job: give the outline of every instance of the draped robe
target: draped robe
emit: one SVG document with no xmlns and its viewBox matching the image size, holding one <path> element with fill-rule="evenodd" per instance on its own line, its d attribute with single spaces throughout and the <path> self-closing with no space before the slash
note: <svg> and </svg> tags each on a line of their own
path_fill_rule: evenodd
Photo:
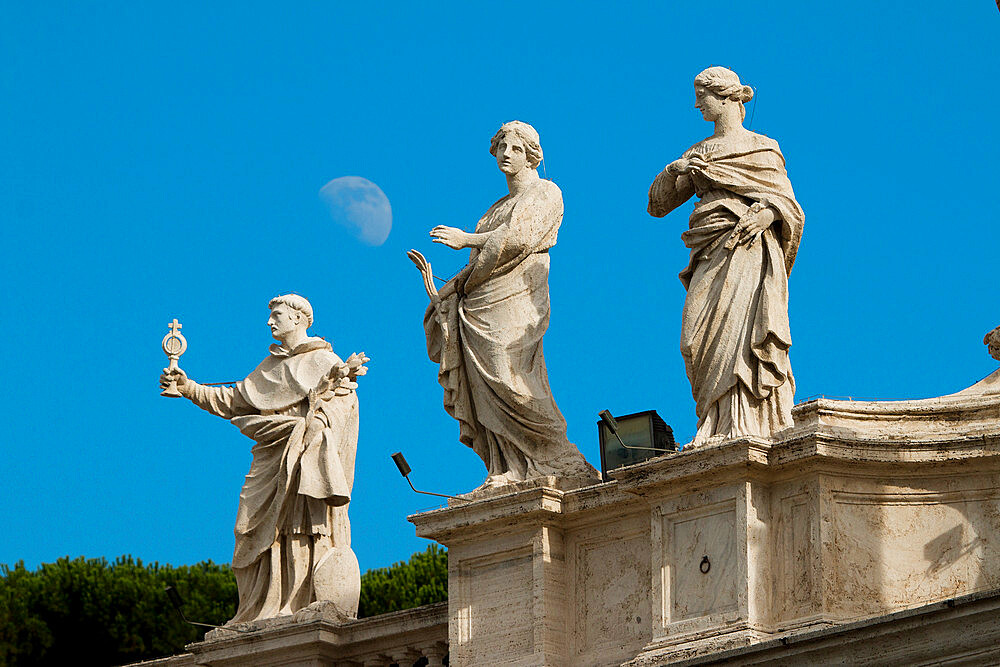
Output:
<svg viewBox="0 0 1000 667">
<path fill-rule="evenodd" d="M 235 545 L 232 565 L 238 584 L 239 608 L 231 622 L 248 621 L 292 613 L 312 603 L 336 596 L 315 587 L 317 566 L 332 560 L 355 559 L 350 548 L 350 527 L 347 512 L 353 481 L 358 429 L 358 401 L 355 392 L 341 388 L 318 393 L 314 391 L 340 359 L 325 340 L 312 337 L 292 350 L 271 344 L 271 353 L 248 377 L 232 388 L 195 385 L 189 397 L 198 406 L 230 421 L 255 442 L 252 463 L 241 492 L 235 528 Z M 355 609 L 341 609 L 348 616 L 357 615 Z"/>
<path fill-rule="evenodd" d="M 492 205 L 476 226 L 476 233 L 489 233 L 487 241 L 455 280 L 456 292 L 429 307 L 424 320 L 429 358 L 439 364 L 439 381 L 444 389 L 444 404 L 448 413 L 460 422 L 460 439 L 484 460 L 492 484 L 550 475 L 593 479 L 597 473 L 568 440 L 566 422 L 551 395 L 541 342 L 550 318 L 548 285 L 549 249 L 555 244 L 563 213 L 561 192 L 553 182 L 539 179 L 517 195 L 508 195 Z"/>
<path fill-rule="evenodd" d="M 696 405 L 698 423 L 695 446 L 714 436 L 732 437 L 750 435 L 768 436 L 792 425 L 791 411 L 795 387 L 789 357 L 791 338 L 788 320 L 788 279 L 802 234 L 804 214 L 795 199 L 778 144 L 768 137 L 751 133 L 747 142 L 723 148 L 718 154 L 707 154 L 700 143 L 685 152 L 684 157 L 698 156 L 707 162 L 707 167 L 690 175 L 698 200 L 681 240 L 691 249 L 689 264 L 679 276 L 687 291 L 682 317 L 681 348 Z M 776 221 L 750 243 L 741 244 L 730 250 L 724 247 L 741 216 L 756 202 L 774 209 Z M 649 191 L 649 213 L 661 218 L 688 198 L 676 188 L 677 177 L 664 171 L 656 177 Z"/>
</svg>

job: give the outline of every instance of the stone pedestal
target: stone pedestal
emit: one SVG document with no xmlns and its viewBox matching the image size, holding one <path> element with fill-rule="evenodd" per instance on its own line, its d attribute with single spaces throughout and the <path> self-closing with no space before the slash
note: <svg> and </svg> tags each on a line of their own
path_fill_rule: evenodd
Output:
<svg viewBox="0 0 1000 667">
<path fill-rule="evenodd" d="M 613 483 L 567 491 L 545 487 L 522 490 L 410 517 L 421 536 L 430 537 L 449 547 L 449 639 L 451 665 L 544 665 L 607 664 L 603 659 L 612 654 L 626 659 L 649 642 L 649 510 L 639 498 L 621 493 Z"/>
<path fill-rule="evenodd" d="M 449 547 L 449 636 L 452 665 L 651 665 L 695 657 L 880 616 L 1000 586 L 1000 395 L 888 403 L 816 400 L 795 407 L 796 426 L 773 440 L 742 439 L 703 449 L 669 455 L 615 471 L 612 482 L 579 489 L 524 489 L 409 517 L 421 534 Z"/>
</svg>

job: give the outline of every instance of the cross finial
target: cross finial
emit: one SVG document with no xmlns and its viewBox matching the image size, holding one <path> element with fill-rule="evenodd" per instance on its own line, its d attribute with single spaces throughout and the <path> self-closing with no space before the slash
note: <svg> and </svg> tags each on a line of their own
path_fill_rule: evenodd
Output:
<svg viewBox="0 0 1000 667">
<path fill-rule="evenodd" d="M 168 324 L 169 329 L 170 328 L 172 333 L 176 334 L 182 327 L 182 326 L 175 317 L 172 322 Z"/>
</svg>

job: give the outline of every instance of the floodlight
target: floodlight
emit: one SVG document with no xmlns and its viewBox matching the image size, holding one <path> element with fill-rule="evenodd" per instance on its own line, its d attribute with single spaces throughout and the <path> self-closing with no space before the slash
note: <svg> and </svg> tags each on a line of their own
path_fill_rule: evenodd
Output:
<svg viewBox="0 0 1000 667">
<path fill-rule="evenodd" d="M 416 493 L 458 500 L 465 502 L 472 502 L 468 499 L 450 495 L 417 490 L 413 485 L 408 476 L 412 470 L 401 452 L 395 452 L 391 457 L 399 470 L 400 474 L 405 478 L 412 490 Z"/>
<path fill-rule="evenodd" d="M 653 410 L 635 413 L 616 418 L 606 409 L 599 413 L 598 424 L 601 459 L 602 479 L 608 481 L 607 471 L 640 462 L 676 451 L 672 430 Z"/>
</svg>

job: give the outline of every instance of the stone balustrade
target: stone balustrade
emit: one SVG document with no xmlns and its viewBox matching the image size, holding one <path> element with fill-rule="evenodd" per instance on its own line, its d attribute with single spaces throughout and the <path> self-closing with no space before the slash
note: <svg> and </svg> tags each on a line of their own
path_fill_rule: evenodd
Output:
<svg viewBox="0 0 1000 667">
<path fill-rule="evenodd" d="M 233 667 L 249 665 L 264 667 L 269 665 L 323 667 L 439 667 L 445 664 L 448 653 L 448 604 L 443 602 L 339 624 L 328 620 L 294 621 L 289 617 L 258 622 L 259 628 L 252 632 L 240 633 L 222 630 L 212 631 L 210 639 L 186 646 L 187 653 L 173 657 L 139 663 L 133 667 Z"/>
</svg>

